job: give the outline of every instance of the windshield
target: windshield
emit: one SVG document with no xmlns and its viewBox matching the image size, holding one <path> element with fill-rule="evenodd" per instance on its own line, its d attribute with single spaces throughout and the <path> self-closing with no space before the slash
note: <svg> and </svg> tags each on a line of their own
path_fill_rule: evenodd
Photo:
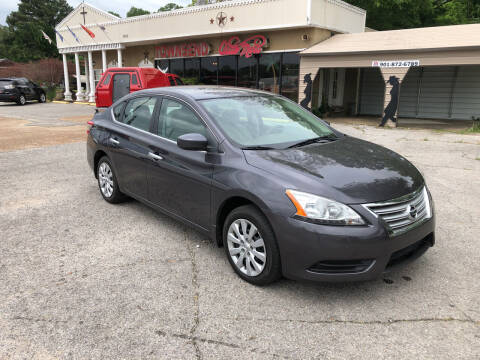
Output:
<svg viewBox="0 0 480 360">
<path fill-rule="evenodd" d="M 208 99 L 200 102 L 216 124 L 231 141 L 243 148 L 254 147 L 261 147 L 284 148 L 297 143 L 321 137 L 335 136 L 332 130 L 311 113 L 305 110 L 298 105 L 280 97 L 264 95 L 257 96 Z"/>
</svg>

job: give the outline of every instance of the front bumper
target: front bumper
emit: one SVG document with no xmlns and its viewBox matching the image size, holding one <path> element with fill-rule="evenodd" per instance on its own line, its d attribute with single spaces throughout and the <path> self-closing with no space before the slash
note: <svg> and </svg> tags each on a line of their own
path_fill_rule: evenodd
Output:
<svg viewBox="0 0 480 360">
<path fill-rule="evenodd" d="M 273 223 L 280 250 L 283 274 L 288 278 L 298 280 L 309 280 L 327 282 L 365 281 L 379 278 L 386 272 L 399 265 L 412 261 L 425 253 L 428 248 L 434 245 L 435 239 L 435 220 L 434 216 L 417 227 L 401 235 L 390 237 L 383 223 L 379 221 L 366 226 L 350 227 L 341 227 L 317 225 L 292 218 L 273 215 Z"/>
</svg>

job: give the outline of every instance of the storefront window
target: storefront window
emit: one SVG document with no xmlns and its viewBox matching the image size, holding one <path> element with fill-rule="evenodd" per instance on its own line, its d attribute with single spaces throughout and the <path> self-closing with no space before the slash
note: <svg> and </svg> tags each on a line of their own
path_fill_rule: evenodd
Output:
<svg viewBox="0 0 480 360">
<path fill-rule="evenodd" d="M 187 85 L 194 85 L 199 84 L 200 78 L 200 58 L 188 58 L 186 59 L 185 60 L 185 68 L 184 75 L 182 79 L 186 86 Z"/>
<path fill-rule="evenodd" d="M 281 54 L 276 53 L 274 54 L 261 54 L 259 61 L 259 89 L 279 94 L 280 84 L 280 64 Z"/>
<path fill-rule="evenodd" d="M 218 75 L 218 85 L 235 86 L 236 84 L 236 62 L 237 56 L 219 56 Z"/>
<path fill-rule="evenodd" d="M 168 59 L 166 60 L 156 60 L 155 63 L 155 68 L 160 69 L 163 71 L 170 72 L 169 64 L 169 60 Z"/>
<path fill-rule="evenodd" d="M 170 73 L 175 74 L 183 78 L 184 74 L 184 59 L 171 59 L 170 62 L 170 69 L 167 71 Z"/>
<path fill-rule="evenodd" d="M 257 73 L 257 57 L 246 58 L 241 56 L 238 59 L 238 87 L 256 88 L 257 84 L 256 85 Z"/>
<path fill-rule="evenodd" d="M 299 70 L 300 59 L 298 53 L 285 52 L 287 53 L 273 53 L 261 54 L 248 58 L 241 56 L 211 56 L 199 58 L 171 59 L 155 60 L 155 67 L 180 76 L 186 84 L 220 85 L 256 88 L 280 94 L 296 102 L 298 101 Z"/>
<path fill-rule="evenodd" d="M 200 80 L 200 84 L 209 85 L 217 85 L 218 57 L 205 57 L 201 59 L 201 67 Z"/>
<path fill-rule="evenodd" d="M 298 53 L 283 53 L 282 72 L 282 78 L 281 95 L 282 95 L 298 103 L 299 70 L 299 64 L 300 58 Z"/>
</svg>

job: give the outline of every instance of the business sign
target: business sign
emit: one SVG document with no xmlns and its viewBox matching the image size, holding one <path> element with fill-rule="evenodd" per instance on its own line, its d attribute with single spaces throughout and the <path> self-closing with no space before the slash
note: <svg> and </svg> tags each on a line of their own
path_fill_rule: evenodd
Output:
<svg viewBox="0 0 480 360">
<path fill-rule="evenodd" d="M 420 61 L 418 60 L 403 60 L 383 61 L 379 61 L 377 60 L 372 62 L 372 67 L 389 68 L 403 68 L 416 67 L 420 66 Z"/>
<path fill-rule="evenodd" d="M 240 39 L 238 36 L 234 36 L 227 40 L 222 41 L 219 48 L 219 55 L 236 55 L 243 56 L 249 58 L 256 54 L 262 53 L 263 48 L 267 43 L 266 37 L 262 35 L 254 35 L 242 41 Z"/>
<path fill-rule="evenodd" d="M 194 57 L 199 57 L 206 56 L 210 54 L 210 45 L 204 41 L 199 43 L 190 43 L 174 44 L 160 45 L 155 48 L 155 58 L 159 59 L 164 58 L 171 58 Z"/>
</svg>

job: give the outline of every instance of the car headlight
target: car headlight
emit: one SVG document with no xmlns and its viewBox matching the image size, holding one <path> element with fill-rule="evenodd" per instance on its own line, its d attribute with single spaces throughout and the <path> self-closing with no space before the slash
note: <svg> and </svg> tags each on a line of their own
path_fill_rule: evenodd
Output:
<svg viewBox="0 0 480 360">
<path fill-rule="evenodd" d="M 13 85 L 5 85 L 4 88 L 7 89 L 13 89 L 16 87 Z"/>
<path fill-rule="evenodd" d="M 338 202 L 311 194 L 293 190 L 287 190 L 286 193 L 289 198 L 297 209 L 296 216 L 303 218 L 312 220 L 316 222 L 328 225 L 364 225 L 365 223 L 361 216 L 348 206 Z"/>
</svg>

